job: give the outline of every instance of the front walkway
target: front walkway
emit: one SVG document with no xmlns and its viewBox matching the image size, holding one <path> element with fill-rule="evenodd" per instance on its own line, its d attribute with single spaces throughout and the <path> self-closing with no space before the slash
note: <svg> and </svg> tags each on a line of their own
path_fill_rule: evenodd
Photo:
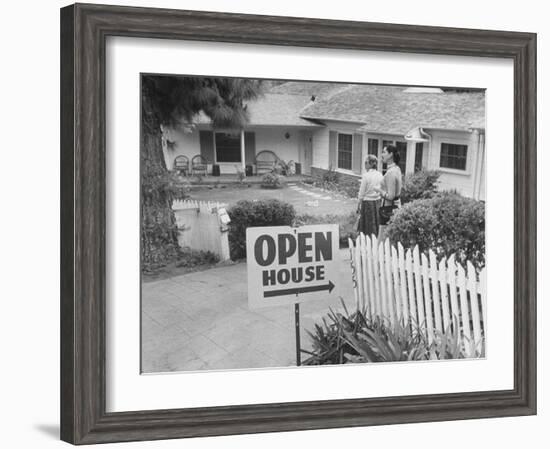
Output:
<svg viewBox="0 0 550 449">
<path fill-rule="evenodd" d="M 163 372 L 176 371 L 296 366 L 295 348 L 294 305 L 250 310 L 247 301 L 246 264 L 241 263 L 150 282 L 142 285 L 142 372 Z M 304 329 L 312 330 L 315 322 L 320 322 L 330 306 L 337 311 L 342 309 L 340 302 L 327 300 L 301 303 L 301 339 L 303 349 L 310 349 L 309 337 Z M 341 293 L 350 311 L 354 304 L 348 250 L 341 250 Z"/>
</svg>

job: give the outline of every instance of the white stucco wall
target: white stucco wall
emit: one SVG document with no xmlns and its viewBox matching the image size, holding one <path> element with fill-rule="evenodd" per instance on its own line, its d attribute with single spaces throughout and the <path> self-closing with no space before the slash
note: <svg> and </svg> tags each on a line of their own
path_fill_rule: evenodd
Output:
<svg viewBox="0 0 550 449">
<path fill-rule="evenodd" d="M 165 139 L 163 139 L 163 149 L 166 165 L 170 171 L 173 167 L 174 159 L 179 155 L 183 155 L 187 156 L 190 162 L 195 155 L 200 154 L 200 150 L 199 131 L 195 129 L 192 133 L 184 132 L 181 130 L 170 128 L 165 128 L 163 132 Z M 175 143 L 172 149 L 167 148 L 166 139 L 167 139 Z"/>
<path fill-rule="evenodd" d="M 272 151 L 281 159 L 287 162 L 292 159 L 295 163 L 299 161 L 299 138 L 300 136 L 299 129 L 282 127 L 278 128 L 253 128 L 249 130 L 255 133 L 256 137 L 256 153 L 266 150 Z M 289 133 L 289 138 L 285 138 L 285 133 Z"/>
<path fill-rule="evenodd" d="M 265 150 L 269 150 L 273 152 L 281 159 L 285 161 L 294 160 L 292 161 L 299 162 L 299 143 L 300 133 L 298 128 L 281 128 L 251 128 L 246 131 L 255 133 L 255 141 L 256 153 Z M 200 154 L 200 143 L 199 130 L 197 129 L 190 133 L 177 129 L 167 128 L 164 132 L 165 138 L 175 143 L 172 149 L 168 148 L 165 141 L 163 141 L 163 148 L 166 164 L 168 169 L 172 169 L 174 160 L 179 155 L 184 155 L 188 157 L 190 161 L 195 155 Z M 220 169 L 223 174 L 229 174 L 236 173 L 236 166 L 239 163 L 220 163 Z M 287 132 L 290 134 L 288 139 L 284 136 Z M 211 164 L 209 164 L 209 171 L 211 168 Z"/>
</svg>

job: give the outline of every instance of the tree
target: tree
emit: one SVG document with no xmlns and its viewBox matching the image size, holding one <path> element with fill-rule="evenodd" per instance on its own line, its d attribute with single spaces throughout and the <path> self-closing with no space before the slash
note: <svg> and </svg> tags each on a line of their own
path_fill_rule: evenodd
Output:
<svg viewBox="0 0 550 449">
<path fill-rule="evenodd" d="M 142 268 L 145 271 L 151 271 L 175 260 L 178 252 L 176 220 L 172 209 L 172 200 L 181 188 L 167 170 L 162 149 L 162 126 L 176 126 L 184 124 L 191 124 L 195 116 L 201 111 L 211 119 L 214 128 L 241 128 L 248 120 L 246 101 L 257 98 L 261 93 L 261 81 L 255 80 L 220 78 L 167 76 L 162 75 L 143 75 L 141 82 L 141 140 L 140 144 L 141 162 L 141 245 Z"/>
</svg>

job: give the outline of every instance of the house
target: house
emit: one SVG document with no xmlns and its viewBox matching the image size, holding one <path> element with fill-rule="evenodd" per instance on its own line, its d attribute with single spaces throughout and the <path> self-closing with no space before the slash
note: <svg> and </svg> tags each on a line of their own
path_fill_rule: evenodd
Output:
<svg viewBox="0 0 550 449">
<path fill-rule="evenodd" d="M 268 149 L 285 161 L 300 162 L 302 174 L 317 175 L 332 168 L 346 176 L 359 179 L 366 154 L 380 155 L 384 145 L 393 144 L 399 148 L 401 155 L 400 165 L 403 173 L 410 173 L 421 168 L 441 170 L 440 188 L 445 190 L 454 189 L 464 195 L 478 199 L 485 199 L 485 95 L 483 91 L 445 91 L 435 88 L 328 83 L 287 82 L 271 89 L 256 101 L 249 103 L 250 121 L 243 130 L 213 130 L 205 116 L 199 116 L 191 129 L 165 129 L 164 134 L 168 144 L 164 146 L 167 166 L 171 168 L 176 155 L 183 154 L 190 159 L 199 153 L 206 158 L 210 169 L 213 163 L 219 165 L 222 173 L 231 173 L 247 165 L 254 166 L 256 154 Z"/>
</svg>

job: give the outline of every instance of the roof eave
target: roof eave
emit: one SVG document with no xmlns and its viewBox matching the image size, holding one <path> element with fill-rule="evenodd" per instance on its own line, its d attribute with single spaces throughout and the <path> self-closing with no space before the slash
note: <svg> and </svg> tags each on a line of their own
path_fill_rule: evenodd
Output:
<svg viewBox="0 0 550 449">
<path fill-rule="evenodd" d="M 329 117 L 320 117 L 310 116 L 300 115 L 300 118 L 308 120 L 327 121 L 334 121 L 346 123 L 350 123 L 362 125 L 364 125 L 368 122 L 362 121 L 345 119 L 341 118 Z"/>
</svg>

